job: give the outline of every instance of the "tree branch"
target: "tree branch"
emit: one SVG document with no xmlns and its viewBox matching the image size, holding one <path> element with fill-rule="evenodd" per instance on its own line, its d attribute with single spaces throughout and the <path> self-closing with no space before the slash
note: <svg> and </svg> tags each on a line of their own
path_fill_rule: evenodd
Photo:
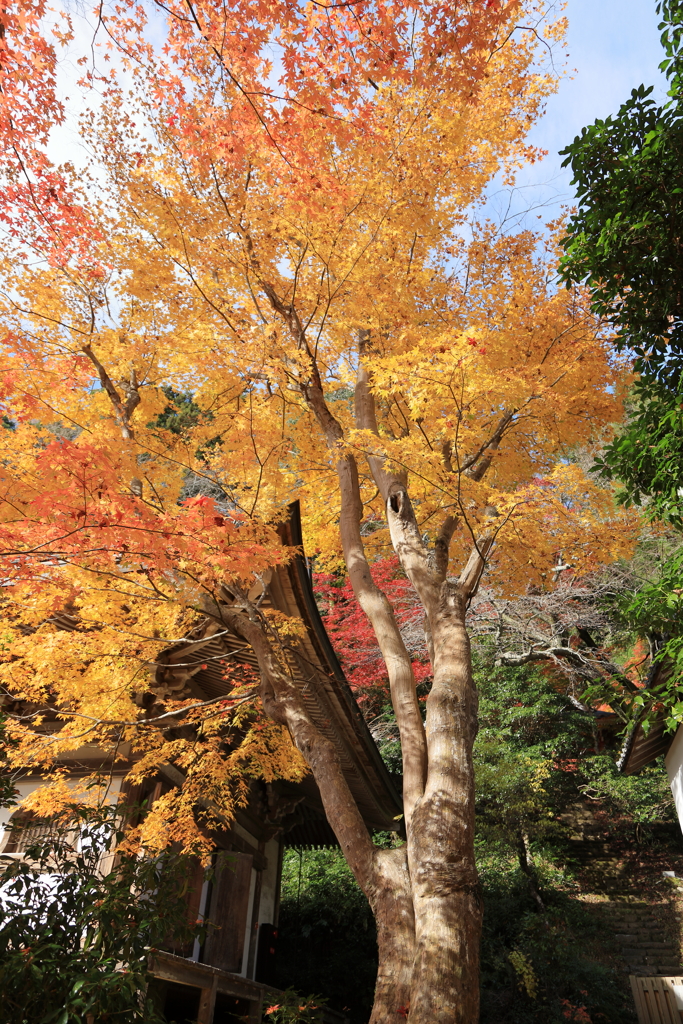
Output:
<svg viewBox="0 0 683 1024">
<path fill-rule="evenodd" d="M 130 422 L 133 413 L 141 401 L 135 369 L 131 367 L 130 380 L 124 387 L 126 398 L 124 402 L 105 368 L 93 351 L 90 342 L 81 349 L 96 369 L 103 388 L 109 397 L 119 423 L 123 440 L 134 440 L 134 432 Z M 143 489 L 142 480 L 136 476 L 130 480 L 130 490 L 137 497 L 141 497 Z"/>
<path fill-rule="evenodd" d="M 464 461 L 461 467 L 461 471 L 474 481 L 480 481 L 490 467 L 495 452 L 498 448 L 505 431 L 515 415 L 517 410 L 511 410 L 502 416 L 493 434 L 479 449 L 476 453 Z"/>
<path fill-rule="evenodd" d="M 449 562 L 449 549 L 451 540 L 458 525 L 458 518 L 449 514 L 443 522 L 437 534 L 435 542 L 435 567 L 437 575 L 440 581 L 445 580 L 447 573 Z"/>
<path fill-rule="evenodd" d="M 401 740 L 403 764 L 404 816 L 408 825 L 416 804 L 423 794 L 427 771 L 427 751 L 423 722 L 417 698 L 411 659 L 400 632 L 391 604 L 381 589 L 374 583 L 366 556 L 360 529 L 363 511 L 356 460 L 350 454 L 338 459 L 336 465 L 341 499 L 340 532 L 345 561 L 355 596 L 371 624 L 387 668 L 391 694 Z M 308 399 L 326 435 L 330 447 L 335 447 L 343 434 L 340 426 L 328 410 L 321 392 L 308 387 Z"/>
<path fill-rule="evenodd" d="M 287 727 L 296 746 L 309 764 L 319 790 L 328 820 L 361 888 L 367 893 L 375 884 L 374 855 L 375 849 L 359 810 L 342 771 L 334 743 L 318 730 L 309 715 L 302 697 L 290 674 L 282 668 L 254 605 L 243 597 L 234 606 L 220 605 L 221 620 L 249 644 L 257 659 L 261 675 L 261 698 L 267 714 L 275 721 Z"/>
</svg>

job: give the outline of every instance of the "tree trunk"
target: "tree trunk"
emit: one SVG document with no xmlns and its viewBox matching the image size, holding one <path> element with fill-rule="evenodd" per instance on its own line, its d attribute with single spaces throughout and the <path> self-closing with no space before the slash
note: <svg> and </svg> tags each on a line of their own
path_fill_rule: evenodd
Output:
<svg viewBox="0 0 683 1024">
<path fill-rule="evenodd" d="M 460 586 L 444 583 L 432 628 L 434 647 L 434 682 L 427 704 L 426 732 L 429 755 L 429 773 L 424 797 L 419 803 L 407 838 L 416 922 L 416 953 L 409 1024 L 476 1024 L 479 1012 L 479 949 L 482 913 L 474 853 L 474 780 L 472 748 L 476 734 L 477 698 L 472 676 L 470 646 L 464 623 L 465 601 Z"/>
<path fill-rule="evenodd" d="M 415 952 L 415 925 L 412 894 L 406 846 L 397 849 L 377 851 L 375 855 L 375 882 L 369 898 L 377 926 L 378 969 L 372 1013 L 369 1024 L 404 1024 L 409 1011 Z"/>
<path fill-rule="evenodd" d="M 277 659 L 255 613 L 225 607 L 222 620 L 250 643 L 261 666 L 263 707 L 275 720 L 287 725 L 297 747 L 304 754 L 319 788 L 326 814 L 352 871 L 369 900 L 377 924 L 379 965 L 371 1024 L 423 1024 L 476 1024 L 478 1017 L 478 957 L 481 921 L 481 909 L 474 858 L 474 799 L 471 751 L 476 729 L 476 696 L 471 673 L 469 642 L 464 626 L 464 599 L 458 585 L 443 584 L 443 607 L 436 618 L 434 683 L 427 705 L 427 741 L 430 767 L 425 794 L 417 804 L 404 847 L 384 851 L 374 846 L 343 776 L 334 745 L 317 731 L 291 678 Z"/>
<path fill-rule="evenodd" d="M 385 502 L 392 545 L 422 602 L 433 644 L 434 683 L 427 704 L 426 733 L 421 719 L 410 658 L 386 595 L 374 585 L 360 529 L 363 510 L 356 459 L 349 453 L 340 452 L 345 432 L 326 403 L 318 365 L 300 323 L 285 319 L 299 348 L 306 351 L 311 362 L 299 381 L 300 392 L 317 421 L 336 467 L 341 501 L 339 528 L 345 562 L 355 595 L 371 623 L 386 665 L 402 748 L 404 812 L 407 838 L 406 851 L 375 851 L 372 871 L 368 871 L 367 840 L 331 749 L 314 730 L 293 690 L 270 665 L 267 671 L 276 700 L 263 700 L 267 711 L 287 726 L 314 773 L 327 815 L 349 863 L 375 914 L 378 933 L 379 969 L 371 1024 L 458 1024 L 477 1024 L 479 1013 L 479 948 L 482 913 L 474 854 L 474 784 L 472 751 L 477 725 L 477 699 L 472 677 L 470 646 L 464 623 L 466 602 L 478 583 L 493 536 L 479 538 L 457 584 L 446 582 L 449 544 L 458 520 L 449 513 L 439 530 L 434 561 L 430 558 L 409 498 L 405 475 L 388 468 L 383 457 L 367 453 L 368 467 Z M 361 362 L 370 337 L 365 329 L 359 333 L 359 368 L 355 396 L 355 426 L 379 436 L 369 375 Z M 497 446 L 508 420 L 470 462 L 467 470 L 481 479 L 489 465 L 488 447 Z M 268 298 L 278 311 L 275 292 L 271 287 Z M 475 464 L 481 455 L 487 455 L 481 468 Z M 260 658 L 262 671 L 269 658 Z"/>
<path fill-rule="evenodd" d="M 518 834 L 518 857 L 520 868 L 527 878 L 530 892 L 533 898 L 542 912 L 545 912 L 545 905 L 542 898 L 535 869 L 531 859 L 527 837 L 524 832 L 520 830 Z"/>
</svg>

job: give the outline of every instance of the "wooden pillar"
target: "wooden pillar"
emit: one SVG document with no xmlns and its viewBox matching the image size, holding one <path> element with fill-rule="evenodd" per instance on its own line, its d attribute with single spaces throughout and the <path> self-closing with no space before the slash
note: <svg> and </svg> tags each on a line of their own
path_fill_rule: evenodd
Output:
<svg viewBox="0 0 683 1024">
<path fill-rule="evenodd" d="M 253 1000 L 249 1000 L 248 1024 L 261 1024 L 263 1013 L 263 994 L 257 999 Z"/>
<path fill-rule="evenodd" d="M 197 1024 L 213 1024 L 217 989 L 218 976 L 214 975 L 211 986 L 201 990 L 198 1015 L 197 1020 Z"/>
<path fill-rule="evenodd" d="M 273 924 L 277 927 L 279 919 L 281 892 L 284 852 L 284 844 L 281 836 L 279 837 L 277 869 L 275 888 L 275 899 L 273 915 Z"/>
<path fill-rule="evenodd" d="M 255 881 L 253 904 L 250 926 L 250 932 L 248 958 L 246 974 L 247 978 L 253 979 L 258 940 L 258 927 L 260 907 L 263 870 L 257 869 Z M 263 855 L 265 850 L 265 842 L 259 841 L 258 848 L 259 854 Z"/>
</svg>

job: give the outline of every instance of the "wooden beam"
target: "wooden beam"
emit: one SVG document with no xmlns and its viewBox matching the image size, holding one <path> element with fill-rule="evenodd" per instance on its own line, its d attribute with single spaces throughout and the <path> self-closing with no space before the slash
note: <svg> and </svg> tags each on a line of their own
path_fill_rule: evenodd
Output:
<svg viewBox="0 0 683 1024">
<path fill-rule="evenodd" d="M 225 849 L 229 849 L 244 854 L 251 855 L 253 859 L 253 866 L 257 872 L 264 871 L 268 865 L 267 857 L 264 855 L 262 846 L 259 842 L 259 847 L 253 846 L 247 841 L 237 834 L 233 828 L 224 833 L 220 845 Z"/>
<path fill-rule="evenodd" d="M 155 951 L 150 962 L 151 974 L 161 979 L 187 985 L 204 990 L 212 987 L 215 981 L 216 991 L 260 1005 L 264 998 L 275 1001 L 282 995 L 281 991 L 225 971 L 162 951 Z"/>
<path fill-rule="evenodd" d="M 213 1024 L 215 1006 L 217 991 L 218 977 L 214 974 L 210 987 L 202 988 L 201 993 L 197 1020 L 197 1024 Z"/>
<path fill-rule="evenodd" d="M 198 988 L 210 987 L 213 983 L 213 973 L 203 965 L 173 955 L 156 952 L 151 963 L 151 971 L 154 976 L 163 980 Z"/>
</svg>

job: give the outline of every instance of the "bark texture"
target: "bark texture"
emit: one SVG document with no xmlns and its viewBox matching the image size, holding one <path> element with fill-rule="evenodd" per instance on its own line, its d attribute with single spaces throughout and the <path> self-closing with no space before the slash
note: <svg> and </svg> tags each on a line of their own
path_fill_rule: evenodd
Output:
<svg viewBox="0 0 683 1024">
<path fill-rule="evenodd" d="M 265 709 L 273 719 L 287 726 L 295 744 L 307 760 L 319 789 L 328 819 L 336 835 L 347 862 L 368 899 L 377 923 L 379 965 L 371 1024 L 401 1024 L 407 1016 L 414 973 L 415 951 L 415 918 L 406 847 L 384 850 L 374 846 L 342 772 L 333 743 L 321 734 L 312 721 L 293 681 L 279 660 L 261 623 L 256 608 L 243 598 L 222 613 L 224 621 L 250 644 L 257 657 L 261 674 L 261 694 Z"/>
<path fill-rule="evenodd" d="M 375 880 L 369 900 L 377 926 L 378 956 L 378 971 L 373 1008 L 369 1024 L 403 1024 L 409 1012 L 415 955 L 415 923 L 411 883 L 407 860 L 407 852 L 404 848 L 377 851 L 375 857 Z"/>
<path fill-rule="evenodd" d="M 474 855 L 474 781 L 472 750 L 476 729 L 477 700 L 471 673 L 469 643 L 464 624 L 465 602 L 459 589 L 443 584 L 440 605 L 432 625 L 434 649 L 434 682 L 427 703 L 428 780 L 424 795 L 414 815 L 413 826 L 407 839 L 416 923 L 416 953 L 410 1021 L 466 1024 L 479 1019 L 479 945 L 482 913 Z"/>
</svg>

